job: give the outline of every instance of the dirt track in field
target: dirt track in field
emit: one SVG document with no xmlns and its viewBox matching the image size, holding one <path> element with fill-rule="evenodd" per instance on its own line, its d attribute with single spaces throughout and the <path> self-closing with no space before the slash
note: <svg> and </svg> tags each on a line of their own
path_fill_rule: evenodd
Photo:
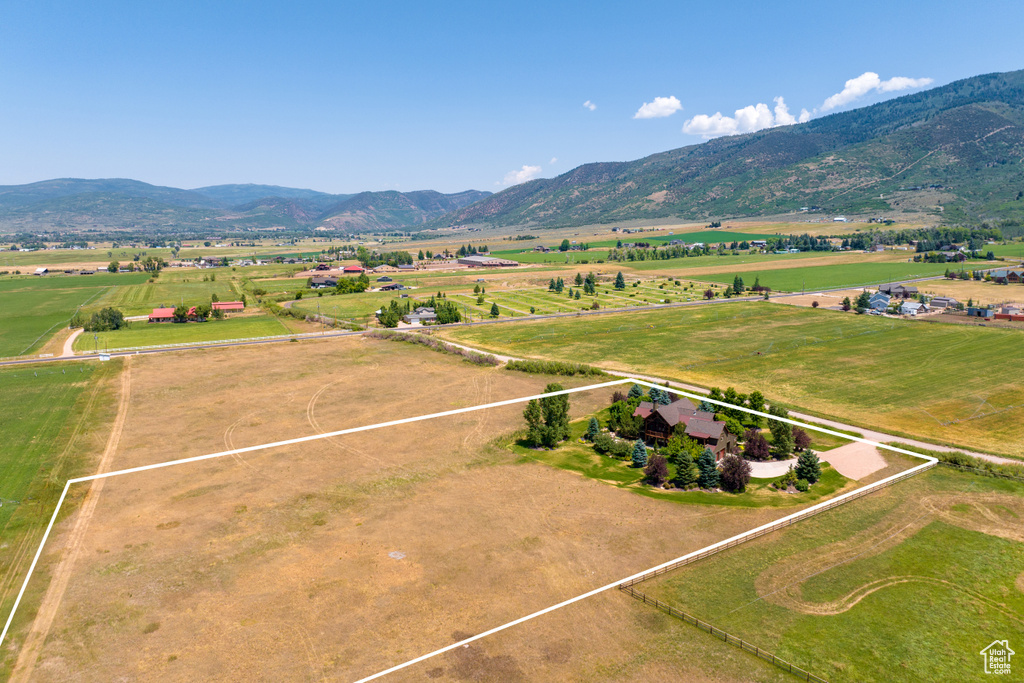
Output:
<svg viewBox="0 0 1024 683">
<path fill-rule="evenodd" d="M 32 680 L 149 680 L 156 678 L 219 680 L 322 678 L 353 680 L 446 645 L 458 634 L 479 632 L 786 514 L 780 511 L 667 504 L 541 464 L 523 462 L 494 441 L 522 425 L 522 406 L 509 406 L 428 421 L 109 479 L 94 510 L 45 640 L 41 642 Z M 133 360 L 131 402 L 111 468 L 127 467 L 538 393 L 550 378 L 475 366 L 428 350 L 392 341 L 354 340 L 143 356 Z M 651 623 L 611 597 L 531 623 L 524 646 L 478 659 L 439 662 L 442 680 L 486 680 L 517 672 L 522 680 L 591 678 L 609 662 L 631 657 L 649 639 Z M 573 396 L 575 416 L 607 404 L 611 389 Z M 54 564 L 74 531 L 63 527 L 55 536 L 46 561 Z M 593 381 L 563 379 L 567 387 Z"/>
<path fill-rule="evenodd" d="M 811 602 L 802 596 L 802 586 L 805 581 L 833 568 L 861 559 L 878 555 L 901 544 L 932 522 L 938 520 L 966 529 L 1024 543 L 1024 530 L 1019 521 L 1024 514 L 1024 498 L 1007 494 L 948 493 L 927 496 L 917 501 L 907 501 L 882 521 L 844 541 L 796 554 L 774 563 L 757 578 L 755 585 L 759 597 L 774 604 L 807 614 L 832 615 L 845 612 L 872 593 L 900 583 L 915 582 L 941 584 L 964 593 L 1024 623 L 1020 616 L 1011 614 L 1002 606 L 970 589 L 947 581 L 921 576 L 892 576 L 868 582 L 845 595 L 827 602 Z"/>
</svg>

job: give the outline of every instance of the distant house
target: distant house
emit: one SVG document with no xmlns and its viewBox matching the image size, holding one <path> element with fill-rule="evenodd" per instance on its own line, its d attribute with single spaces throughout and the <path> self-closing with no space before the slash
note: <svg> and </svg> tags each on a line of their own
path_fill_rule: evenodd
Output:
<svg viewBox="0 0 1024 683">
<path fill-rule="evenodd" d="M 379 287 L 379 291 L 391 291 L 404 289 L 404 285 L 397 283 L 393 282 L 389 282 Z"/>
<path fill-rule="evenodd" d="M 320 263 L 313 269 L 316 271 L 327 271 L 331 270 L 331 266 L 329 264 L 325 263 Z"/>
<path fill-rule="evenodd" d="M 387 264 L 383 264 L 372 269 L 372 272 L 377 273 L 392 272 L 396 272 L 399 270 L 395 267 Z"/>
<path fill-rule="evenodd" d="M 903 284 L 893 284 L 884 284 L 879 286 L 878 290 L 879 292 L 888 294 L 894 297 L 907 298 L 914 296 L 918 293 L 918 289 L 916 287 L 901 285 Z"/>
<path fill-rule="evenodd" d="M 148 322 L 153 323 L 173 322 L 175 308 L 154 308 L 148 318 Z"/>
<path fill-rule="evenodd" d="M 350 265 L 344 267 L 342 272 L 347 275 L 352 274 L 358 275 L 364 273 L 365 269 L 361 266 L 355 265 Z"/>
<path fill-rule="evenodd" d="M 388 276 L 383 276 L 381 277 L 376 279 L 377 282 L 391 282 L 392 280 L 393 279 Z"/>
<path fill-rule="evenodd" d="M 900 314 L 905 315 L 915 316 L 921 313 L 924 313 L 928 311 L 928 305 L 923 303 L 910 301 L 906 301 L 900 305 Z"/>
<path fill-rule="evenodd" d="M 540 245 L 538 245 L 533 248 L 533 252 L 538 252 L 547 253 L 551 251 L 551 248 L 546 246 Z"/>
<path fill-rule="evenodd" d="M 49 272 L 47 268 L 43 267 L 39 267 L 34 270 L 33 274 L 38 276 L 42 276 L 47 274 Z"/>
<path fill-rule="evenodd" d="M 436 321 L 437 315 L 432 307 L 417 307 L 415 310 L 403 317 L 404 322 L 411 324 L 421 324 Z"/>
<path fill-rule="evenodd" d="M 872 294 L 869 300 L 869 308 L 881 312 L 885 312 L 888 308 L 891 300 L 891 296 L 882 292 L 877 292 Z"/>
<path fill-rule="evenodd" d="M 1005 284 L 1014 283 L 1019 284 L 1024 281 L 1024 270 L 1006 269 L 999 269 L 991 272 L 992 280 L 1000 284 Z"/>
<path fill-rule="evenodd" d="M 214 312 L 218 310 L 226 312 L 233 311 L 242 311 L 245 307 L 244 303 L 240 301 L 233 301 L 229 302 L 214 302 L 211 304 L 211 308 Z"/>
<path fill-rule="evenodd" d="M 457 259 L 459 264 L 471 267 L 512 267 L 519 266 L 519 263 L 515 261 L 477 254 Z"/>
<path fill-rule="evenodd" d="M 752 240 L 749 244 L 753 247 L 763 248 L 767 246 L 767 240 Z"/>
<path fill-rule="evenodd" d="M 949 297 L 940 297 L 933 297 L 929 302 L 929 307 L 937 309 L 954 309 L 958 307 L 959 303 L 956 299 Z"/>
<path fill-rule="evenodd" d="M 338 281 L 338 277 L 322 276 L 315 276 L 310 279 L 310 289 L 319 289 L 332 288 L 337 286 Z"/>
<path fill-rule="evenodd" d="M 665 405 L 641 402 L 633 414 L 644 419 L 644 440 L 654 443 L 666 443 L 675 432 L 678 425 L 683 424 L 685 434 L 699 443 L 710 448 L 715 455 L 716 461 L 720 460 L 728 453 L 736 451 L 736 437 L 725 430 L 725 423 L 717 421 L 713 413 L 700 411 L 692 402 L 685 398 L 680 398 L 672 403 Z"/>
<path fill-rule="evenodd" d="M 401 264 L 396 268 L 400 271 L 415 270 L 416 268 L 417 267 L 413 264 Z"/>
</svg>

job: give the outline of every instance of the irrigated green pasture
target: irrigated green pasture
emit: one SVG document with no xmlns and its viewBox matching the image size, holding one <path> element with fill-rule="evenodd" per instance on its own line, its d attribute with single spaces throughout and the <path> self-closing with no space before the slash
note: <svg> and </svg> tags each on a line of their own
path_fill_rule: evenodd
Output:
<svg viewBox="0 0 1024 683">
<path fill-rule="evenodd" d="M 229 340 L 288 334 L 292 332 L 280 319 L 269 315 L 230 317 L 223 320 L 211 320 L 206 322 L 172 323 L 149 323 L 145 321 L 132 321 L 126 329 L 96 333 L 85 332 L 74 341 L 74 349 L 78 352 L 87 352 L 181 343 Z"/>
<path fill-rule="evenodd" d="M 443 334 L 457 341 L 507 355 L 588 363 L 708 386 L 734 386 L 745 392 L 760 390 L 769 398 L 868 427 L 1024 457 L 1024 403 L 1019 392 L 1024 380 L 1020 333 L 1010 330 L 922 323 L 779 305 L 768 302 L 738 302 L 670 309 L 446 330 Z"/>
<path fill-rule="evenodd" d="M 986 681 L 981 651 L 995 639 L 1019 642 L 1024 634 L 1024 537 L 1019 517 L 1024 513 L 1024 483 L 968 475 L 938 467 L 902 483 L 637 586 L 640 590 L 830 681 Z M 693 639 L 712 637 L 693 629 Z M 638 603 L 635 609 L 652 609 Z"/>
<path fill-rule="evenodd" d="M 105 296 L 126 285 L 136 285 L 146 280 L 148 276 L 141 274 L 99 274 L 88 276 L 32 276 L 0 279 L 0 357 L 26 354 L 42 346 L 51 335 L 66 324 L 79 307 L 91 307 Z"/>
<path fill-rule="evenodd" d="M 190 306 L 210 302 L 214 294 L 221 301 L 238 300 L 238 295 L 227 278 L 219 279 L 215 281 L 202 281 L 202 275 L 196 275 L 193 271 L 193 278 L 167 277 L 162 274 L 155 281 L 119 287 L 99 298 L 93 307 L 111 306 L 120 310 L 127 316 L 147 314 L 157 307 L 174 307 L 180 305 Z"/>
<path fill-rule="evenodd" d="M 960 265 L 902 262 L 867 262 L 829 265 L 758 270 L 754 268 L 744 267 L 730 272 L 698 276 L 702 279 L 713 282 L 731 284 L 737 275 L 742 277 L 746 286 L 752 286 L 758 279 L 762 286 L 770 287 L 774 291 L 795 292 L 860 286 L 942 275 L 949 269 L 959 269 Z M 967 263 L 966 268 L 972 267 Z"/>
<path fill-rule="evenodd" d="M 107 364 L 75 363 L 6 369 L 0 370 L 0 438 L 4 446 L 0 451 L 0 619 L 6 620 L 29 565 L 67 479 L 92 473 L 88 467 L 106 438 L 106 426 L 116 410 L 116 400 L 109 384 L 121 367 L 119 360 Z M 15 629 L 32 619 L 35 605 L 46 584 L 38 580 L 31 586 L 15 624 Z M 63 509 L 65 516 L 71 512 L 84 489 L 72 492 Z M 4 672 L 6 662 L 0 668 L 0 677 Z"/>
</svg>

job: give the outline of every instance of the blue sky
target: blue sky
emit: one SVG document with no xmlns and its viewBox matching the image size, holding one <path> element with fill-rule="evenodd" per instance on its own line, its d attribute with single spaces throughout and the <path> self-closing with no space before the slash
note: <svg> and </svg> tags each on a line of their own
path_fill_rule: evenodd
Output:
<svg viewBox="0 0 1024 683">
<path fill-rule="evenodd" d="M 126 177 L 180 187 L 252 181 L 336 192 L 391 189 L 498 190 L 521 178 L 554 176 L 586 162 L 628 160 L 702 141 L 704 137 L 778 122 L 775 98 L 782 96 L 791 116 L 839 111 L 919 90 L 925 79 L 936 86 L 976 74 L 1024 68 L 1019 31 L 1024 22 L 1024 2 L 732 2 L 726 3 L 478 2 L 173 2 L 60 2 L 7 0 L 0 11 L 0 184 L 16 184 L 56 177 Z M 825 110 L 824 103 L 856 78 L 839 105 Z M 735 111 L 764 104 L 737 118 Z"/>
</svg>

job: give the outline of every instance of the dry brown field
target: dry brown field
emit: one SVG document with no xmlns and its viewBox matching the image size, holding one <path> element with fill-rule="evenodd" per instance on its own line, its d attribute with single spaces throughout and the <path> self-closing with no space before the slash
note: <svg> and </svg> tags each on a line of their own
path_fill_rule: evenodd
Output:
<svg viewBox="0 0 1024 683">
<path fill-rule="evenodd" d="M 66 576 L 66 586 L 52 581 L 32 636 L 14 641 L 22 649 L 13 680 L 355 680 L 792 512 L 674 504 L 649 498 L 537 463 L 519 461 L 495 439 L 521 427 L 521 404 L 106 479 L 88 506 L 57 525 L 37 576 Z M 139 356 L 131 360 L 123 392 L 130 397 L 107 469 L 120 469 L 538 393 L 550 378 L 476 366 L 416 346 L 374 340 L 348 339 Z M 394 675 L 399 680 L 626 680 L 638 678 L 704 680 L 783 680 L 776 670 L 612 591 Z M 573 414 L 579 417 L 609 400 L 608 389 L 573 395 Z M 593 382 L 562 380 L 566 387 Z"/>
<path fill-rule="evenodd" d="M 990 304 L 1015 303 L 1020 306 L 1024 301 L 1024 286 L 1018 285 L 1001 285 L 990 282 L 967 280 L 954 280 L 940 279 L 919 282 L 917 286 L 921 292 L 934 296 L 950 296 L 965 304 L 972 298 L 975 304 L 986 305 Z"/>
</svg>

